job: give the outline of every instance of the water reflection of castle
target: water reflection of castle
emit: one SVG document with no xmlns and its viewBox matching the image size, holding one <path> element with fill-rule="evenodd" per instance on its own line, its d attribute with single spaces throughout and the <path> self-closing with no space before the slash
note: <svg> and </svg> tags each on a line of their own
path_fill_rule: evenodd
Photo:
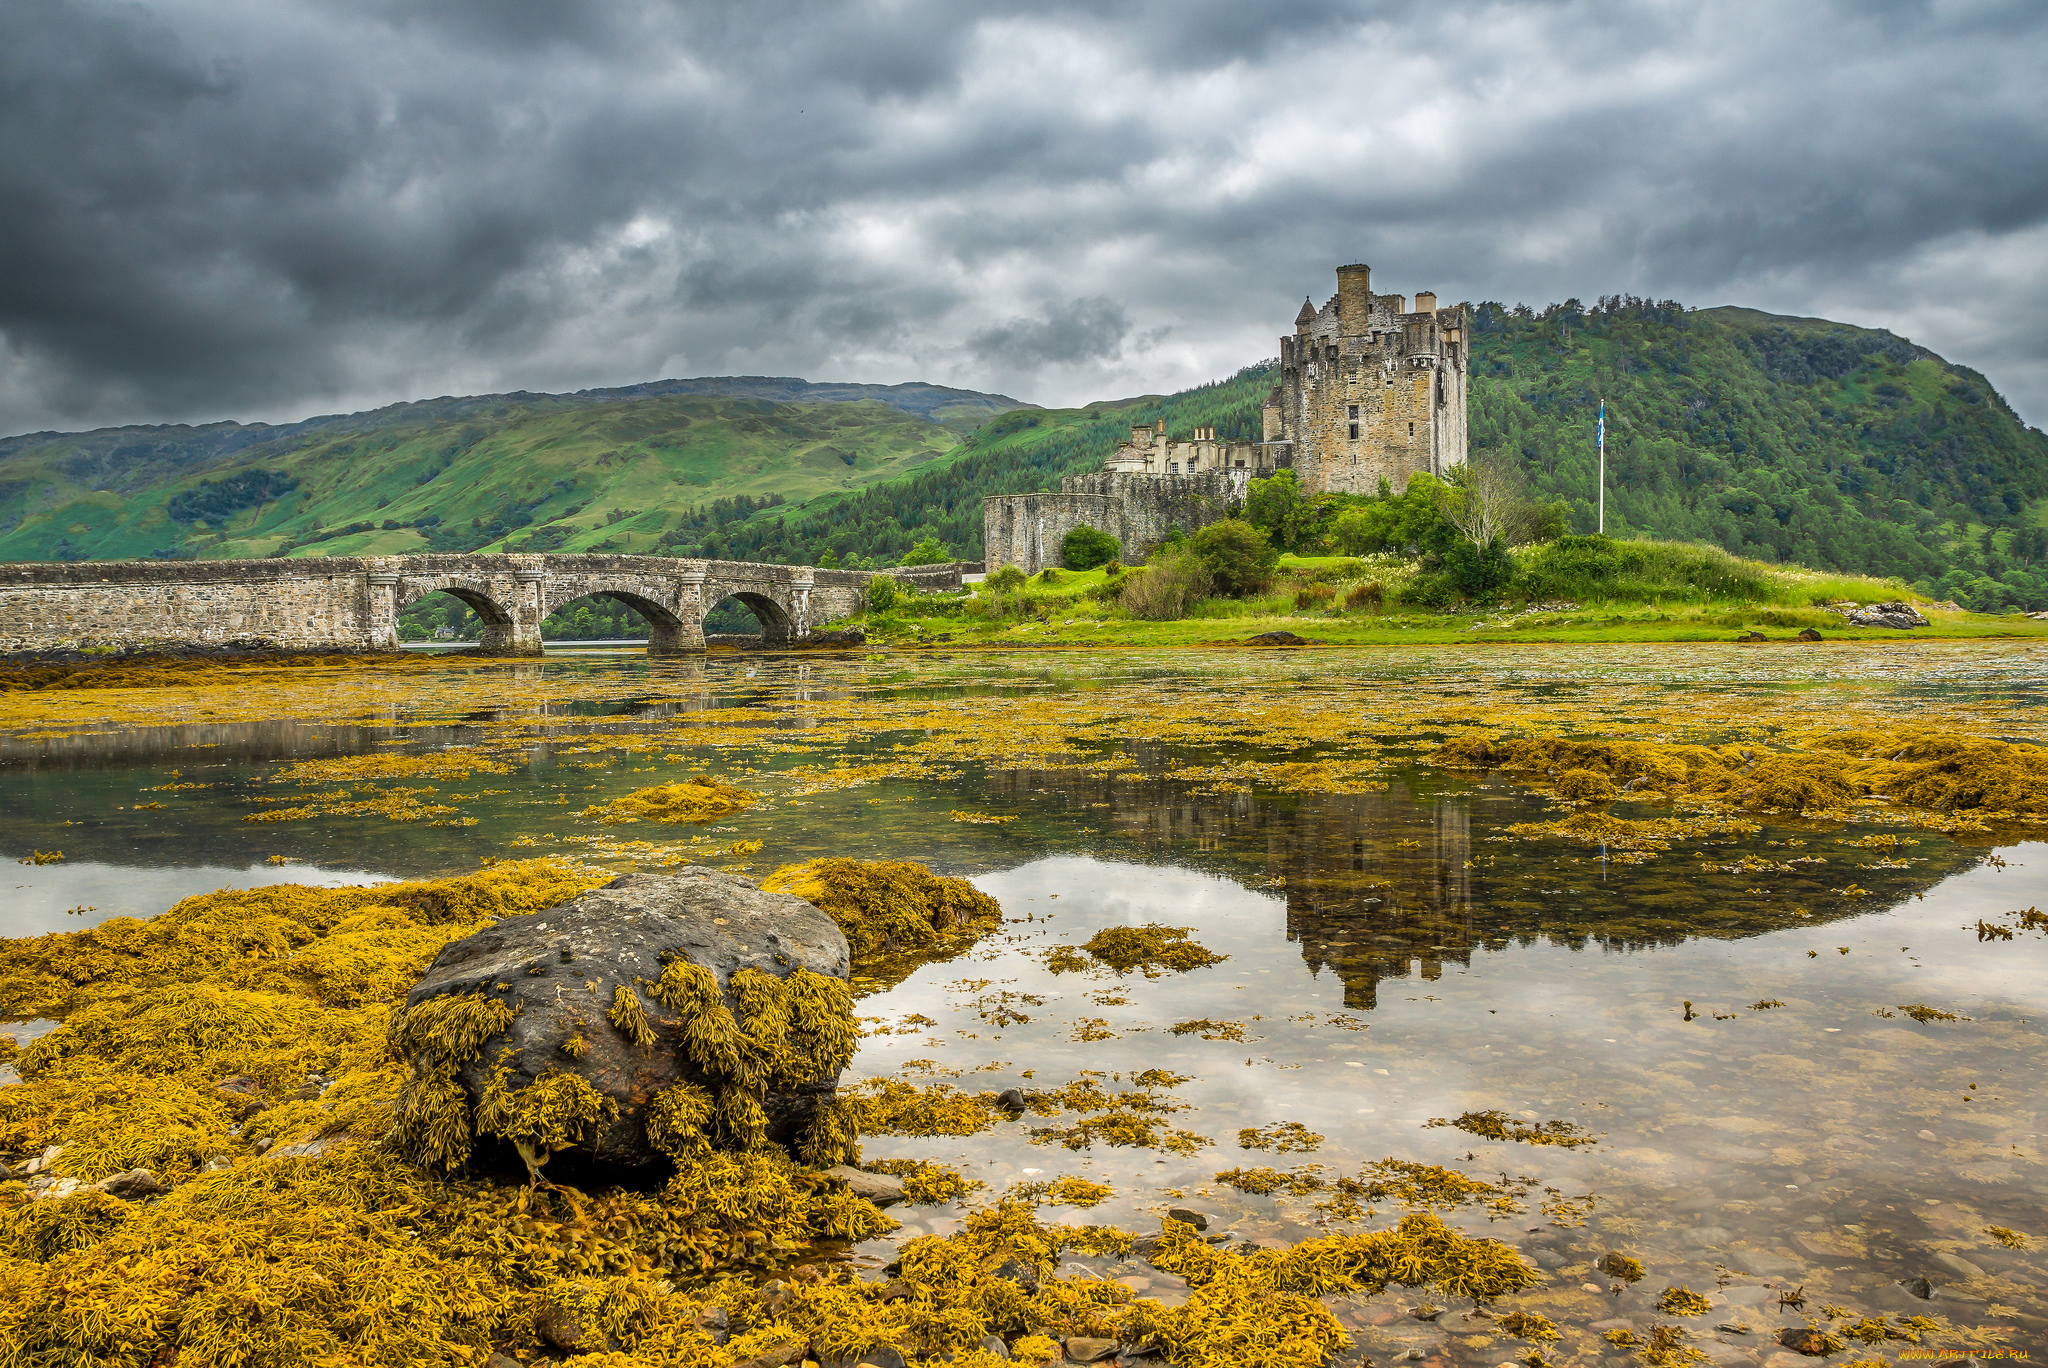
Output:
<svg viewBox="0 0 2048 1368">
<path fill-rule="evenodd" d="M 1438 980 L 1446 964 L 1469 968 L 1473 951 L 1538 941 L 1575 951 L 1617 952 L 1705 937 L 1738 938 L 1866 914 L 1922 891 L 1977 859 L 1972 847 L 1923 837 L 1910 866 L 1885 866 L 1805 825 L 1798 834 L 1821 859 L 1795 864 L 1782 858 L 1792 847 L 1769 850 L 1791 831 L 1770 829 L 1744 839 L 1701 840 L 1648 864 L 1611 868 L 1596 848 L 1511 836 L 1509 826 L 1555 815 L 1538 796 L 1511 791 L 1433 791 L 1427 773 L 1391 773 L 1386 791 L 1366 794 L 1217 792 L 1186 781 L 1124 778 L 1067 771 L 1001 771 L 987 776 L 992 791 L 1027 809 L 1052 804 L 1107 810 L 1073 826 L 1105 832 L 1152 859 L 1203 868 L 1252 887 L 1284 894 L 1288 934 L 1313 972 L 1332 970 L 1343 983 L 1346 1006 L 1370 1011 L 1385 980 Z M 1139 745 L 1129 752 L 1144 770 L 1169 769 L 1178 763 L 1165 749 Z M 1845 900 L 1838 887 L 1852 876 L 1868 895 Z M 1762 881 L 1748 858 L 1767 860 L 1768 878 Z"/>
<path fill-rule="evenodd" d="M 1291 799 L 1255 803 L 1235 794 L 1226 820 L 1233 845 L 1262 837 L 1267 877 L 1284 880 L 1288 939 L 1297 943 L 1312 972 L 1334 971 L 1344 986 L 1345 1006 L 1370 1011 L 1382 980 L 1407 978 L 1416 968 L 1425 982 L 1439 978 L 1445 962 L 1468 966 L 1474 938 L 1469 817 L 1464 798 L 1419 797 L 1397 782 L 1386 793 L 1298 795 Z M 1162 845 L 1192 839 L 1217 816 L 1216 810 L 1186 797 L 1154 807 L 1120 806 L 1116 815 L 1119 832 Z"/>
<path fill-rule="evenodd" d="M 1287 931 L 1313 972 L 1333 971 L 1344 985 L 1345 1006 L 1366 1011 L 1376 1006 L 1379 983 L 1419 972 L 1425 982 L 1440 978 L 1444 964 L 1468 965 L 1476 938 L 1473 917 L 1470 823 L 1466 798 L 1418 794 L 1396 780 L 1385 793 L 1308 794 L 1256 799 L 1245 793 L 1199 794 L 1186 784 L 1160 780 L 1122 781 L 1082 774 L 1013 772 L 990 776 L 992 784 L 1067 795 L 1081 804 L 1109 807 L 1113 832 L 1155 856 L 1211 867 L 1254 886 L 1275 884 L 1287 903 Z M 1263 869 L 1253 874 L 1243 868 L 1263 851 Z"/>
</svg>

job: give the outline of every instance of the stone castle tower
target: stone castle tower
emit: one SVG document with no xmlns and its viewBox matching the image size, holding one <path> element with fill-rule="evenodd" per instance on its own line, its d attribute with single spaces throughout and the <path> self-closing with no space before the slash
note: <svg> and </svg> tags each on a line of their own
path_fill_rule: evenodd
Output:
<svg viewBox="0 0 2048 1368">
<path fill-rule="evenodd" d="M 1401 295 L 1372 295 L 1368 266 L 1351 264 L 1337 270 L 1338 292 L 1318 310 L 1305 299 L 1291 336 L 1281 338 L 1280 379 L 1263 406 L 1263 441 L 1219 440 L 1214 429 L 1198 428 L 1184 438 L 1168 435 L 1164 423 L 1134 426 L 1098 472 L 1065 477 L 1061 491 L 985 498 L 985 558 L 990 569 L 1009 563 L 1031 573 L 1059 564 L 1059 542 L 1081 523 L 1117 537 L 1126 563 L 1137 564 L 1172 528 L 1187 532 L 1226 517 L 1243 504 L 1250 481 L 1290 467 L 1308 493 L 1376 494 L 1383 479 L 1400 491 L 1417 471 L 1440 476 L 1466 460 L 1469 317 L 1464 305 L 1439 310 L 1433 293 L 1418 293 L 1412 312 Z"/>
<path fill-rule="evenodd" d="M 1375 493 L 1382 478 L 1398 491 L 1416 471 L 1440 476 L 1466 460 L 1469 317 L 1464 305 L 1439 310 L 1433 293 L 1418 293 L 1412 312 L 1401 295 L 1373 295 L 1368 265 L 1356 264 L 1337 268 L 1338 291 L 1319 310 L 1305 298 L 1292 335 L 1281 338 L 1281 377 L 1263 408 L 1262 466 L 1291 467 L 1308 493 Z"/>
</svg>

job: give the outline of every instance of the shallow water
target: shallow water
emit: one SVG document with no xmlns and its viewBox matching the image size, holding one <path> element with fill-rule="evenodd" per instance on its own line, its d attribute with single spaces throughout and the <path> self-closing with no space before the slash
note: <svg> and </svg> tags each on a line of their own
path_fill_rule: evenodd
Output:
<svg viewBox="0 0 2048 1368">
<path fill-rule="evenodd" d="M 1147 1229 L 1177 1200 L 1241 1235 L 1298 1239 L 1317 1231 L 1313 1200 L 1246 1196 L 1212 1180 L 1224 1168 L 1319 1163 L 1340 1174 L 1391 1156 L 1531 1182 L 1512 1219 L 1467 1206 L 1450 1219 L 1518 1245 L 1547 1271 L 1541 1305 L 1568 1330 L 1561 1361 L 1618 1355 L 1589 1332 L 1647 1324 L 1664 1287 L 1688 1285 L 1716 1303 L 1691 1329 L 1715 1362 L 1765 1361 L 1772 1332 L 1835 1305 L 1860 1313 L 1935 1313 L 2025 1344 L 2048 1322 L 2042 1114 L 2048 936 L 1981 941 L 1976 926 L 2048 901 L 2048 849 L 2021 831 L 1896 831 L 1910 844 L 1887 852 L 1849 843 L 1880 829 L 1766 816 L 1756 834 L 1683 844 L 1642 864 L 1507 829 L 1556 814 L 1506 777 L 1434 770 L 1420 760 L 1459 709 L 1525 717 L 1533 727 L 1578 717 L 1609 733 L 1741 736 L 1780 725 L 1915 718 L 2018 739 L 2041 735 L 2042 657 L 2032 650 L 1921 648 L 1804 654 L 1624 648 L 1150 658 L 1109 652 L 921 661 L 724 658 L 673 665 L 627 656 L 360 677 L 320 670 L 260 698 L 53 696 L 37 717 L 15 695 L 0 752 L 0 805 L 9 857 L 62 849 L 62 863 L 15 865 L 0 935 L 69 930 L 112 915 L 150 915 L 189 893 L 289 878 L 330 883 L 460 872 L 496 855 L 559 853 L 621 868 L 686 859 L 766 871 L 819 853 L 913 859 L 976 878 L 1009 919 L 998 937 L 860 1001 L 873 1029 L 849 1073 L 1003 1089 L 1163 1068 L 1187 1076 L 1171 1124 L 1210 1138 L 1196 1155 L 1033 1143 L 1034 1117 L 965 1140 L 871 1137 L 868 1156 L 940 1159 L 988 1186 L 1082 1174 L 1117 1190 L 1101 1207 L 1043 1213 Z M 1342 1307 L 1366 1354 L 1491 1364 L 1527 1350 L 1456 1307 L 1430 1323 L 1400 1313 L 1414 1295 Z M 761 789 L 768 801 L 708 830 L 601 826 L 582 807 L 703 769 Z M 1180 925 L 1228 961 L 1183 975 L 1052 974 L 1044 952 L 1112 925 Z M 278 781 L 289 761 L 450 751 L 491 756 L 508 771 L 426 779 Z M 245 818 L 321 792 L 375 793 L 404 785 L 460 826 L 355 815 L 255 823 Z M 1430 1120 L 1488 1109 L 1588 1127 L 1598 1142 L 1580 1149 L 1488 1141 Z M 1351 792 L 1277 792 L 1220 765 L 1330 756 L 1353 762 Z M 1324 1137 L 1311 1154 L 1245 1151 L 1238 1132 L 1293 1121 Z M 906 1228 L 856 1252 L 877 1260 L 908 1235 L 951 1228 L 952 1209 L 896 1209 Z M 1607 1249 L 1633 1252 L 1650 1276 L 1617 1292 L 1591 1265 Z M 1137 1265 L 1074 1261 L 1171 1298 L 1178 1281 Z M 1168 1031 L 1197 1018 L 1242 1023 L 1243 1042 Z M 830 775 L 838 760 L 885 765 L 862 783 Z M 1924 1002 L 1967 1019 L 1917 1022 L 1898 1009 Z M 2031 1234 L 2031 1250 L 2001 1247 L 1986 1226 Z M 989 1020 L 1003 991 L 1013 1004 L 1029 1021 Z M 1931 1304 L 1898 1285 L 1919 1275 L 1936 1285 Z M 1806 1315 L 1775 1303 L 1803 1286 Z"/>
</svg>

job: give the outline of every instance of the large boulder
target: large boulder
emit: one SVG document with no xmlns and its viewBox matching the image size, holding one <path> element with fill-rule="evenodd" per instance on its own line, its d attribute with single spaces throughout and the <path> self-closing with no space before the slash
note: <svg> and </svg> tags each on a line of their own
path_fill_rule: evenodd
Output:
<svg viewBox="0 0 2048 1368">
<path fill-rule="evenodd" d="M 1928 620 L 1907 602 L 1896 600 L 1876 603 L 1848 611 L 1845 616 L 1852 624 L 1906 630 L 1929 625 Z"/>
<path fill-rule="evenodd" d="M 612 1166 L 647 1168 L 707 1145 L 743 1150 L 768 1141 L 794 1145 L 817 1126 L 856 1038 L 845 982 L 850 967 L 847 941 L 833 920 L 807 901 L 710 868 L 690 867 L 668 874 L 628 874 L 548 910 L 508 917 L 444 947 L 409 994 L 390 1035 L 414 1072 L 399 1101 L 393 1139 L 413 1159 L 452 1168 L 466 1161 L 478 1140 L 510 1141 L 535 1169 L 557 1153 Z M 811 1144 L 814 1157 L 835 1163 L 830 1144 Z"/>
</svg>

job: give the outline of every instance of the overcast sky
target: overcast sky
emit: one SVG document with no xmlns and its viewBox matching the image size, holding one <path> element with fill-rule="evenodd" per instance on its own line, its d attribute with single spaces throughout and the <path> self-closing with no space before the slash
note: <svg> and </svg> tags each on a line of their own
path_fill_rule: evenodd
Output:
<svg viewBox="0 0 2048 1368">
<path fill-rule="evenodd" d="M 1188 0 L 1094 3 L 561 0 L 8 0 L 0 6 L 0 433 L 141 421 L 278 420 L 441 394 L 577 388 L 675 376 L 757 373 L 878 382 L 929 379 L 1055 405 L 1184 387 L 1273 354 L 1305 292 L 1322 302 L 1339 262 L 1368 261 L 1379 291 L 1540 303 L 1619 292 L 1827 317 L 1892 329 L 1986 373 L 2032 423 L 2048 421 L 2048 11 L 2042 0 L 1580 0 L 1511 4 L 1361 0 Z"/>
</svg>

